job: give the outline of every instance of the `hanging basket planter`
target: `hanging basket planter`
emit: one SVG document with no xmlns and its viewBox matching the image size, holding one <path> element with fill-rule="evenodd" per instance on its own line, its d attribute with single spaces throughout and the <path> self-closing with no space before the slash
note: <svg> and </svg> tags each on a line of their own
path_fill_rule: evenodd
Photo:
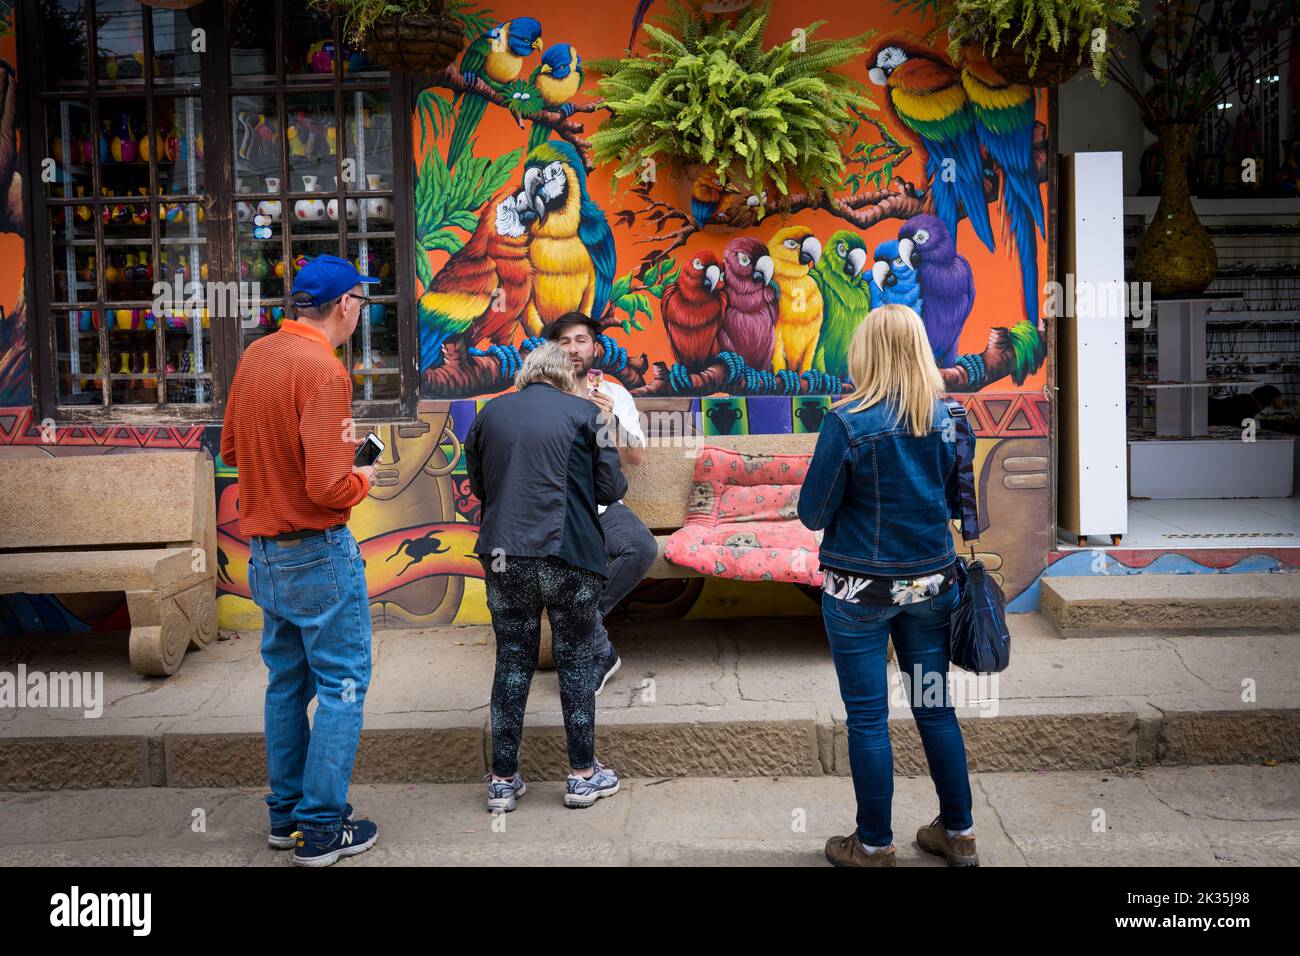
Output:
<svg viewBox="0 0 1300 956">
<path fill-rule="evenodd" d="M 412 13 L 393 13 L 380 16 L 366 32 L 363 47 L 368 56 L 390 71 L 422 75 L 437 73 L 456 60 L 465 45 L 465 35 L 459 23 L 445 15 L 441 4 L 436 4 L 428 12 Z"/>
<path fill-rule="evenodd" d="M 1063 43 L 1058 51 L 1045 44 L 1041 47 L 1039 57 L 1031 75 L 1030 64 L 1023 48 L 1001 46 L 997 54 L 988 58 L 993 69 L 1007 81 L 1037 87 L 1047 87 L 1061 84 L 1072 78 L 1083 69 L 1087 62 L 1082 42 L 1076 38 Z"/>
</svg>

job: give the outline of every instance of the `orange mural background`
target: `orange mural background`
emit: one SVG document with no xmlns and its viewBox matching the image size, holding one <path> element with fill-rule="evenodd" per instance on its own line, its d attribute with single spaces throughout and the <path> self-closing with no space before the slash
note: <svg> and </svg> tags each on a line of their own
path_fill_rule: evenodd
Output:
<svg viewBox="0 0 1300 956">
<path fill-rule="evenodd" d="M 978 239 L 969 219 L 961 219 L 956 237 L 957 251 L 968 260 L 974 276 L 975 301 L 958 340 L 958 354 L 983 353 L 995 328 L 1008 328 L 1025 319 L 1017 254 L 1002 222 L 1002 200 L 988 205 L 997 251 L 989 251 Z M 637 0 L 613 0 L 598 6 L 572 0 L 548 3 L 543 10 L 519 0 L 497 0 L 486 7 L 493 24 L 528 15 L 542 22 L 542 50 L 560 42 L 571 44 L 585 61 L 624 55 Z M 816 38 L 846 37 L 874 29 L 878 39 L 899 30 L 925 36 L 937 26 L 883 0 L 850 5 L 814 0 L 798 3 L 775 2 L 764 44 L 770 46 L 790 37 L 794 30 L 825 19 Z M 679 266 L 704 249 L 720 257 L 729 240 L 744 234 L 766 243 L 778 230 L 793 224 L 807 225 L 824 245 L 832 233 L 847 228 L 865 238 L 869 257 L 879 243 L 896 238 L 904 219 L 885 219 L 863 230 L 826 211 L 806 210 L 788 216 L 770 215 L 748 231 L 709 225 L 672 254 Z M 611 190 L 612 166 L 601 166 L 587 174 L 587 191 L 609 220 L 617 252 L 616 278 L 637 271 L 646 252 L 668 244 L 652 242 L 656 230 L 640 216 L 631 228 L 618 222 L 619 211 L 644 207 L 625 179 L 617 196 Z M 490 103 L 475 128 L 474 156 L 496 158 L 526 146 L 531 125 L 526 118 L 520 125 L 508 111 Z M 607 329 L 608 334 L 630 354 L 671 365 L 673 358 L 658 299 L 651 298 L 654 320 L 642 319 L 644 330 Z M 413 122 L 416 176 L 431 150 L 446 156 L 454 122 L 448 120 L 437 137 L 417 109 Z M 868 64 L 862 59 L 843 70 L 861 81 L 880 109 L 870 115 L 884 123 L 903 144 L 911 143 L 885 106 L 886 89 L 868 81 Z M 1040 391 L 1047 380 L 1041 353 L 1019 384 L 1006 377 L 985 386 L 997 391 Z M 923 158 L 916 148 L 895 167 L 894 175 L 922 189 L 928 184 Z M 664 174 L 653 187 L 654 199 L 683 207 L 681 181 Z M 572 102 L 579 105 L 599 96 L 596 74 L 589 72 Z M 597 129 L 605 112 L 577 112 L 571 117 L 585 128 L 584 139 Z M 1047 241 L 1036 233 L 1039 289 L 1047 277 Z M 1046 91 L 1038 90 L 1036 113 L 1041 138 L 1049 127 Z M 497 196 L 520 189 L 524 161 L 520 162 Z M 946 30 L 927 44 L 936 55 L 948 60 Z M 539 64 L 540 51 L 525 59 L 519 79 L 524 81 Z M 865 123 L 853 141 L 879 142 L 879 133 Z M 427 252 L 435 273 L 448 262 L 447 252 Z M 665 0 L 651 4 L 649 23 L 669 11 Z M 428 392 L 425 397 L 457 397 L 484 392 Z M 1048 203 L 1046 182 L 1038 184 L 1045 211 Z M 435 84 L 429 91 L 450 98 L 452 92 Z M 525 334 L 518 329 L 513 341 L 517 346 Z"/>
</svg>

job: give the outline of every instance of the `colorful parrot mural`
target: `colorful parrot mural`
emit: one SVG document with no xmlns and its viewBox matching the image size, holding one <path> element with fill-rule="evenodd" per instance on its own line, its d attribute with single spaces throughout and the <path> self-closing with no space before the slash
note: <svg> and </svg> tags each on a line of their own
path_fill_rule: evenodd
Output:
<svg viewBox="0 0 1300 956">
<path fill-rule="evenodd" d="M 919 279 L 911 264 L 900 256 L 898 239 L 881 242 L 876 248 L 871 273 L 871 292 L 874 304 L 900 304 L 908 306 L 922 316 L 924 307 Z"/>
<path fill-rule="evenodd" d="M 1005 82 L 993 69 L 979 46 L 975 44 L 966 51 L 961 77 L 976 121 L 976 130 L 981 144 L 1003 169 L 1001 203 L 1004 231 L 1009 233 L 1015 247 L 1020 268 L 1024 314 L 1029 319 L 1037 318 L 1039 289 L 1035 229 L 1045 237 L 1044 211 L 1033 160 L 1033 136 L 1036 108 L 1034 92 L 1029 86 Z"/>
<path fill-rule="evenodd" d="M 738 237 L 728 243 L 724 256 L 724 280 L 727 293 L 727 302 L 718 339 L 720 350 L 736 354 L 746 366 L 755 369 L 769 369 L 773 357 L 780 293 L 773 283 L 774 263 L 764 244 L 748 237 Z"/>
<path fill-rule="evenodd" d="M 676 362 L 672 373 L 681 384 L 686 383 L 679 368 L 688 372 L 701 370 L 717 355 L 719 331 L 727 305 L 727 297 L 722 266 L 711 251 L 703 251 L 684 267 L 676 280 L 667 287 L 662 297 L 662 313 L 670 344 Z"/>
<path fill-rule="evenodd" d="M 524 59 L 542 48 L 540 21 L 524 15 L 502 23 L 486 32 L 468 46 L 458 66 L 463 77 L 469 84 L 478 79 L 497 87 L 515 80 L 522 70 Z M 446 162 L 450 171 L 468 147 L 486 108 L 487 102 L 483 97 L 472 93 L 461 94 Z"/>
<path fill-rule="evenodd" d="M 824 316 L 824 303 L 818 282 L 810 273 L 821 257 L 823 247 L 808 227 L 796 225 L 781 229 L 769 240 L 767 248 L 774 265 L 775 277 L 780 293 L 775 345 L 772 362 L 772 372 L 788 371 L 799 374 L 811 367 Z"/>
<path fill-rule="evenodd" d="M 956 246 L 943 221 L 937 216 L 923 213 L 907 221 L 899 231 L 899 256 L 907 266 L 915 270 L 924 304 L 921 314 L 936 360 L 942 368 L 951 365 L 957 356 L 957 341 L 975 301 L 974 277 L 968 260 L 956 251 Z"/>
<path fill-rule="evenodd" d="M 532 297 L 524 320 L 528 336 L 537 336 L 560 315 L 577 310 L 600 319 L 606 311 L 616 266 L 615 241 L 606 217 L 588 194 L 586 170 L 576 149 L 568 142 L 558 140 L 542 143 L 529 154 L 524 166 L 523 189 L 537 216 L 531 225 L 529 255 L 533 273 Z"/>
<path fill-rule="evenodd" d="M 866 244 L 860 235 L 850 230 L 840 230 L 831 235 L 821 257 L 812 270 L 812 276 L 821 291 L 824 304 L 823 323 L 812 366 L 815 370 L 844 378 L 848 377 L 848 348 L 853 332 L 873 307 L 869 259 Z"/>
<path fill-rule="evenodd" d="M 925 169 L 936 212 L 944 222 L 950 235 L 956 235 L 960 211 L 964 210 L 979 238 L 991 252 L 995 247 L 984 190 L 984 171 L 976 120 L 959 72 L 945 57 L 925 47 L 919 37 L 901 32 L 880 39 L 869 57 L 869 77 L 874 84 L 885 87 L 887 109 L 925 157 Z"/>
<path fill-rule="evenodd" d="M 543 53 L 540 66 L 536 68 L 529 78 L 529 82 L 537 88 L 546 107 L 558 111 L 567 116 L 573 113 L 572 100 L 584 80 L 581 57 L 575 48 L 565 42 L 548 47 Z M 528 152 L 549 138 L 553 132 L 550 126 L 534 122 L 529 137 Z"/>
<path fill-rule="evenodd" d="M 509 376 L 554 319 L 568 311 L 584 311 L 602 320 L 600 362 L 638 397 L 725 394 L 838 394 L 848 380 L 847 351 L 855 327 L 876 304 L 906 303 L 922 316 L 947 384 L 974 391 L 1002 378 L 1021 383 L 1040 369 L 1047 339 L 1033 296 L 1043 267 L 1038 239 L 1044 232 L 1042 178 L 1046 168 L 1043 102 L 1031 89 L 1001 80 L 977 50 L 954 63 L 941 40 L 922 40 L 911 15 L 892 14 L 856 77 L 868 95 L 877 88 L 883 118 L 845 138 L 846 191 L 827 202 L 764 182 L 746 185 L 733 168 L 726 177 L 707 163 L 659 164 L 658 175 L 616 188 L 592 165 L 587 137 L 601 122 L 600 98 L 580 48 L 602 63 L 614 50 L 587 10 L 547 29 L 566 38 L 543 47 L 542 24 L 522 2 L 506 1 L 504 10 L 482 11 L 496 27 L 480 33 L 462 58 L 461 72 L 502 92 L 505 103 L 463 93 L 454 76 L 440 87 L 455 94 L 436 112 L 425 102 L 418 115 L 432 149 L 448 158 L 434 163 L 423 196 L 443 196 L 460 186 L 458 205 L 426 200 L 421 228 L 431 260 L 419 265 L 426 292 L 419 307 L 424 397 L 488 396 L 509 387 Z M 477 278 L 500 282 L 495 309 L 481 310 L 482 298 L 450 299 L 474 255 L 493 261 Z M 494 235 L 495 251 L 457 232 L 482 227 L 508 199 L 517 236 Z M 514 166 L 523 155 L 522 171 L 474 190 L 482 161 Z M 732 20 L 741 5 L 693 0 L 687 5 L 711 22 Z M 1005 330 L 1006 289 L 1012 286 L 1026 320 Z M 771 27 L 804 16 L 774 6 Z M 563 116 L 563 123 L 529 121 L 538 108 Z M 447 367 L 442 352 L 447 341 L 459 342 L 456 364 Z M 995 241 L 990 204 L 1001 220 L 1002 250 Z M 483 205 L 504 182 L 513 195 Z M 1010 253 L 1019 273 L 993 265 Z M 527 59 L 540 50 L 540 61 L 524 72 Z M 873 205 L 895 203 L 881 216 Z M 877 188 L 856 194 L 866 180 Z"/>
<path fill-rule="evenodd" d="M 712 172 L 695 179 L 692 185 L 691 204 L 692 217 L 697 226 L 702 227 L 711 220 L 720 207 L 727 192 Z"/>
<path fill-rule="evenodd" d="M 442 345 L 450 338 L 469 332 L 471 345 L 485 337 L 492 340 L 494 348 L 509 347 L 509 338 L 531 295 L 531 271 L 527 258 L 527 224 L 536 217 L 525 195 L 520 193 L 484 207 L 477 226 L 469 241 L 445 264 L 416 303 L 420 334 L 420 369 L 425 369 L 442 363 Z"/>
</svg>

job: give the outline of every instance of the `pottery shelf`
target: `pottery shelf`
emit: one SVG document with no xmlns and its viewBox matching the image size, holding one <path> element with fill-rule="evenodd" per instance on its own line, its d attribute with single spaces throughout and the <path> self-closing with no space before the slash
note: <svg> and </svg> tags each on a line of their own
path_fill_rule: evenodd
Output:
<svg viewBox="0 0 1300 956">
<path fill-rule="evenodd" d="M 1150 389 L 1210 388 L 1225 386 L 1252 385 L 1262 384 L 1258 381 L 1242 379 L 1209 379 L 1202 381 L 1173 381 L 1169 382 L 1136 380 L 1132 380 L 1127 383 L 1129 388 Z"/>
</svg>

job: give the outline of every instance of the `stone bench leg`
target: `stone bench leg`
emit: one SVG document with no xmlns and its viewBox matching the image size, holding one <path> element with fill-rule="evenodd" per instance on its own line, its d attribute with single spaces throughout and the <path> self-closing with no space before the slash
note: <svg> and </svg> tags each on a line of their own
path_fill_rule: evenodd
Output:
<svg viewBox="0 0 1300 956">
<path fill-rule="evenodd" d="M 215 600 L 210 582 L 169 597 L 162 597 L 156 590 L 126 592 L 131 624 L 129 653 L 133 671 L 148 676 L 168 676 L 175 673 L 182 664 L 186 650 L 191 645 L 202 648 L 215 636 L 217 622 Z"/>
<path fill-rule="evenodd" d="M 218 619 L 214 581 L 209 580 L 177 594 L 174 599 L 191 624 L 190 646 L 196 650 L 202 650 L 215 638 L 218 630 Z"/>
</svg>

